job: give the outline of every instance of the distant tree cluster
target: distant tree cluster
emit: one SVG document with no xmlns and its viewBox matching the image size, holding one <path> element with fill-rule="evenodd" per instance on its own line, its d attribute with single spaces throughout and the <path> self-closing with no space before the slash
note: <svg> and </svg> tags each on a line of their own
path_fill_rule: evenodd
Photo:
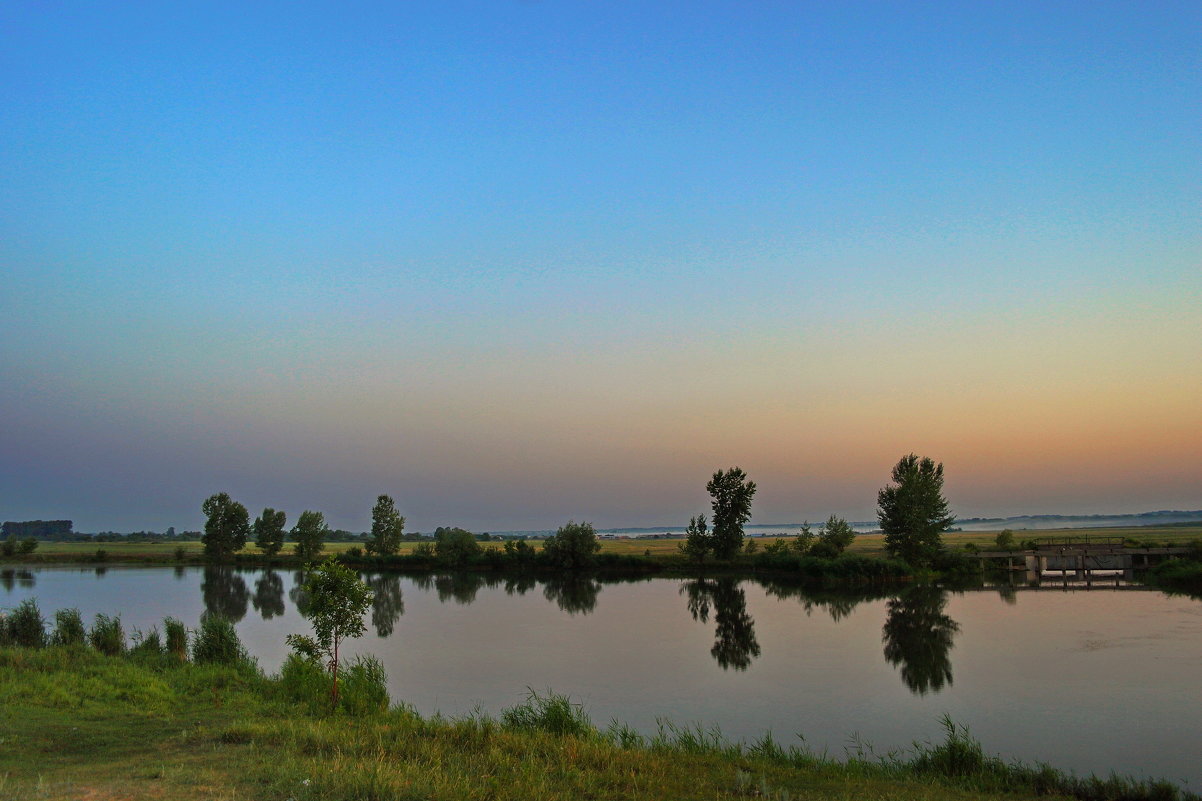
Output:
<svg viewBox="0 0 1202 801">
<path fill-rule="evenodd" d="M 725 471 L 720 470 L 714 473 L 706 488 L 711 497 L 713 528 L 708 530 L 705 516 L 701 515 L 691 519 L 686 532 L 686 540 L 681 547 L 682 552 L 699 562 L 704 561 L 706 555 L 712 553 L 718 559 L 730 559 L 743 548 L 744 525 L 751 517 L 751 505 L 756 489 L 756 484 L 748 478 L 741 468 L 733 467 Z"/>
<path fill-rule="evenodd" d="M 290 531 L 286 530 L 287 514 L 267 506 L 252 524 L 245 506 L 231 498 L 228 493 L 222 492 L 209 497 L 201 506 L 206 519 L 202 540 L 206 556 L 212 559 L 223 559 L 242 549 L 253 533 L 255 546 L 268 556 L 275 556 L 282 551 L 287 541 L 295 542 L 294 553 L 307 561 L 314 559 L 323 551 L 325 543 L 333 541 L 364 541 L 369 554 L 388 555 L 398 552 L 405 519 L 397 513 L 392 497 L 380 495 L 373 510 L 373 530 L 371 536 L 329 528 L 321 511 L 304 510 Z"/>
<path fill-rule="evenodd" d="M 67 540 L 73 538 L 73 520 L 36 520 L 19 522 L 7 521 L 0 526 L 0 536 L 4 539 Z"/>
<path fill-rule="evenodd" d="M 31 537 L 27 537 L 21 540 L 12 535 L 0 541 L 0 556 L 6 557 L 10 557 L 18 555 L 27 555 L 34 552 L 38 546 L 38 540 Z"/>
<path fill-rule="evenodd" d="M 878 518 L 889 554 L 915 566 L 929 565 L 942 551 L 942 534 L 950 529 L 955 520 L 943 495 L 943 465 L 910 453 L 901 458 L 891 473 L 892 483 L 878 492 Z M 709 555 L 728 561 L 741 551 L 751 555 L 757 547 L 753 540 L 743 545 L 743 525 L 751 518 L 751 503 L 757 487 L 739 467 L 715 473 L 705 487 L 711 496 L 712 530 L 704 514 L 692 517 L 685 531 L 685 541 L 678 546 L 681 554 L 701 565 Z M 807 521 L 792 542 L 775 541 L 764 552 L 775 555 L 791 551 L 798 554 L 831 559 L 838 557 L 854 542 L 857 533 L 845 519 L 832 515 L 814 532 Z"/>
</svg>

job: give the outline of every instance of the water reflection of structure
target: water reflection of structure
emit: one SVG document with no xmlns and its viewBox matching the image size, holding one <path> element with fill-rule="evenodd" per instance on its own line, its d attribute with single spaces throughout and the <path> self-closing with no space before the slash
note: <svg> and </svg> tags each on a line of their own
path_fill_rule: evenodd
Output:
<svg viewBox="0 0 1202 801">
<path fill-rule="evenodd" d="M 681 589 L 681 593 L 687 595 L 689 612 L 695 620 L 707 623 L 712 606 L 716 626 L 714 643 L 710 653 L 723 669 L 747 670 L 754 658 L 760 656 L 761 650 L 755 635 L 754 621 L 747 612 L 745 592 L 732 577 L 715 579 L 702 579 L 686 582 Z"/>
<path fill-rule="evenodd" d="M 952 670 L 950 654 L 959 625 L 943 612 L 947 602 L 947 593 L 938 587 L 929 585 L 921 585 L 910 588 L 898 597 L 887 602 L 887 616 L 882 632 L 885 657 L 890 664 L 900 667 L 901 679 L 914 694 L 924 695 L 952 684 Z"/>
</svg>

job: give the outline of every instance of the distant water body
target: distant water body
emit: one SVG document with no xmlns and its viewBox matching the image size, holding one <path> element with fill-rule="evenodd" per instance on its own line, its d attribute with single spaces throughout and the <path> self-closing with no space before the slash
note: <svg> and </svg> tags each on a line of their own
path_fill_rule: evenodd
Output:
<svg viewBox="0 0 1202 801">
<path fill-rule="evenodd" d="M 1202 523 L 1202 510 L 1192 511 L 1164 511 L 1119 515 L 1028 515 L 999 518 L 969 518 L 957 521 L 955 528 L 964 531 L 996 531 L 1008 528 L 1015 531 L 1030 530 L 1047 530 L 1069 528 L 1111 528 Z M 598 534 L 635 537 L 645 537 L 659 535 L 682 536 L 686 526 L 636 527 L 597 529 Z M 758 523 L 745 526 L 745 533 L 755 536 L 795 535 L 803 527 L 804 522 Z M 497 535 L 542 537 L 552 535 L 555 530 L 494 531 Z M 850 525 L 859 533 L 879 531 L 879 522 L 873 521 L 851 521 Z M 808 521 L 812 529 L 817 529 L 824 521 Z"/>
</svg>

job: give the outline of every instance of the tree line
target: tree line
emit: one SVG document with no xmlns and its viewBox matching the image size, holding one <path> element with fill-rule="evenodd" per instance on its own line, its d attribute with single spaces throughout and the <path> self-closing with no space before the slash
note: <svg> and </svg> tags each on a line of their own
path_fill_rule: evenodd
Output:
<svg viewBox="0 0 1202 801">
<path fill-rule="evenodd" d="M 277 556 L 284 548 L 287 517 L 284 511 L 268 507 L 252 522 L 245 506 L 223 492 L 208 497 L 201 506 L 206 519 L 201 539 L 206 557 L 215 560 L 227 558 L 243 548 L 253 536 L 254 545 L 267 557 Z M 573 569 L 592 567 L 600 545 L 592 524 L 569 521 L 543 542 L 539 555 L 544 563 L 560 568 Z M 398 554 L 403 541 L 416 538 L 404 534 L 405 517 L 400 514 L 392 497 L 382 493 L 372 509 L 372 529 L 364 541 L 364 549 L 369 556 L 387 557 Z M 421 542 L 414 551 L 415 555 L 436 558 L 450 566 L 463 566 L 485 553 L 480 541 L 489 535 L 479 536 L 459 527 L 438 527 L 431 541 Z M 287 535 L 295 542 L 294 554 L 307 561 L 312 560 L 321 553 L 330 531 L 321 512 L 304 510 Z M 531 562 L 537 551 L 523 541 L 505 540 L 504 550 L 492 549 L 519 563 Z"/>
<path fill-rule="evenodd" d="M 877 514 L 888 554 L 914 566 L 928 566 L 942 551 L 942 535 L 956 522 L 943 495 L 943 465 L 912 453 L 902 457 L 891 471 L 891 482 L 877 493 Z M 332 534 L 321 512 L 305 510 L 287 533 L 287 513 L 267 506 L 252 523 L 246 507 L 223 492 L 210 496 L 201 506 L 206 518 L 202 540 L 206 557 L 221 560 L 242 549 L 253 535 L 254 545 L 269 557 L 280 554 L 288 537 L 295 542 L 295 555 L 310 561 L 320 553 Z M 757 486 L 739 466 L 715 472 L 705 487 L 711 498 L 712 528 L 704 513 L 691 518 L 679 552 L 700 564 L 710 557 L 728 562 L 741 553 L 755 553 L 755 540 L 745 541 L 744 526 L 751 518 L 751 509 Z M 849 522 L 834 514 L 814 532 L 807 521 L 792 542 L 778 540 L 764 550 L 768 553 L 793 551 L 802 555 L 828 559 L 839 557 L 854 541 L 856 535 Z M 569 570 L 591 566 L 600 547 L 592 524 L 570 521 L 544 542 L 540 555 L 543 562 Z M 369 557 L 397 555 L 405 538 L 405 521 L 391 496 L 382 493 L 372 509 L 372 527 L 363 544 Z M 423 542 L 414 550 L 415 555 L 435 557 L 452 566 L 467 564 L 484 552 L 476 535 L 463 529 L 439 527 L 431 542 Z M 519 562 L 536 551 L 521 541 L 509 540 L 496 552 Z"/>
</svg>

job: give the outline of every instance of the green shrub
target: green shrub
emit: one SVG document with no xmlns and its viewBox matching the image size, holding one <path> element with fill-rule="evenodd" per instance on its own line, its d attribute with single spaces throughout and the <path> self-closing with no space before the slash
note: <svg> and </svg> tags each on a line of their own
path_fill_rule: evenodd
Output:
<svg viewBox="0 0 1202 801">
<path fill-rule="evenodd" d="M 1007 528 L 996 535 L 995 542 L 997 548 L 1003 550 L 1010 551 L 1015 549 L 1017 545 L 1017 541 L 1012 531 Z"/>
<path fill-rule="evenodd" d="M 819 539 L 809 547 L 807 555 L 814 558 L 827 559 L 836 559 L 841 553 L 839 547 L 834 543 Z"/>
<path fill-rule="evenodd" d="M 319 660 L 294 651 L 286 659 L 281 669 L 279 686 L 288 700 L 305 706 L 309 712 L 314 714 L 329 708 L 331 693 L 331 682 L 329 674 L 321 664 Z"/>
<path fill-rule="evenodd" d="M 472 533 L 460 528 L 439 528 L 436 533 L 436 541 L 434 547 L 435 554 L 441 561 L 450 566 L 462 566 L 473 560 L 482 553 L 482 548 Z"/>
<path fill-rule="evenodd" d="M 152 627 L 150 631 L 145 633 L 135 629 L 131 637 L 133 643 L 130 649 L 130 656 L 143 663 L 153 666 L 162 663 L 165 651 L 160 633 L 157 627 Z"/>
<path fill-rule="evenodd" d="M 111 617 L 98 613 L 95 618 L 92 628 L 88 635 L 88 640 L 92 647 L 101 653 L 110 656 L 120 655 L 125 649 L 125 636 L 119 615 Z"/>
<path fill-rule="evenodd" d="M 580 737 L 593 737 L 597 732 L 581 705 L 571 703 L 568 697 L 551 692 L 541 696 L 530 688 L 526 701 L 520 705 L 504 710 L 501 716 L 503 726 L 512 730 L 527 731 L 542 731 L 559 735 L 570 735 Z"/>
<path fill-rule="evenodd" d="M 0 636 L 0 642 L 23 647 L 40 648 L 46 645 L 47 637 L 45 627 L 45 622 L 35 599 L 29 598 L 23 601 L 5 618 L 0 623 L 5 631 Z"/>
<path fill-rule="evenodd" d="M 578 523 L 570 521 L 558 529 L 556 533 L 544 541 L 541 557 L 552 566 L 565 569 L 578 569 L 592 567 L 596 561 L 596 555 L 601 547 L 592 525 L 586 522 Z"/>
<path fill-rule="evenodd" d="M 503 552 L 495 546 L 489 546 L 484 551 L 484 560 L 492 570 L 498 570 L 503 567 L 505 558 Z"/>
<path fill-rule="evenodd" d="M 194 637 L 192 652 L 193 661 L 200 664 L 209 663 L 232 665 L 249 662 L 250 658 L 238 637 L 233 623 L 224 617 L 207 613 L 201 616 L 200 626 Z"/>
<path fill-rule="evenodd" d="M 511 563 L 519 567 L 525 567 L 531 565 L 535 560 L 537 556 L 537 550 L 523 540 L 518 540 L 506 539 L 503 545 L 505 559 Z"/>
<path fill-rule="evenodd" d="M 187 630 L 182 621 L 172 617 L 167 617 L 164 621 L 164 628 L 166 639 L 166 652 L 182 663 L 187 660 Z"/>
<path fill-rule="evenodd" d="M 340 681 L 339 707 L 350 715 L 363 716 L 385 712 L 389 705 L 389 695 L 387 689 L 387 677 L 381 662 L 374 657 L 359 656 L 342 674 Z"/>
<path fill-rule="evenodd" d="M 51 644 L 65 646 L 83 645 L 86 641 L 87 636 L 80 612 L 77 608 L 60 609 L 55 612 L 55 627 L 51 639 Z"/>
<path fill-rule="evenodd" d="M 315 651 L 303 647 L 297 648 L 297 640 L 310 638 L 291 638 L 294 650 L 286 659 L 280 673 L 279 687 L 288 700 L 303 705 L 314 715 L 331 711 L 332 677 Z M 386 711 L 389 705 L 386 673 L 381 663 L 375 657 L 357 657 L 351 665 L 339 671 L 341 689 L 338 698 L 338 709 L 353 716 L 371 715 Z"/>
<path fill-rule="evenodd" d="M 971 737 L 966 727 L 958 726 L 951 720 L 950 716 L 945 715 L 941 720 L 947 736 L 944 742 L 939 745 L 920 747 L 913 763 L 914 770 L 952 777 L 972 776 L 983 772 L 988 768 L 995 768 L 996 759 L 986 758 L 980 742 Z"/>
</svg>

